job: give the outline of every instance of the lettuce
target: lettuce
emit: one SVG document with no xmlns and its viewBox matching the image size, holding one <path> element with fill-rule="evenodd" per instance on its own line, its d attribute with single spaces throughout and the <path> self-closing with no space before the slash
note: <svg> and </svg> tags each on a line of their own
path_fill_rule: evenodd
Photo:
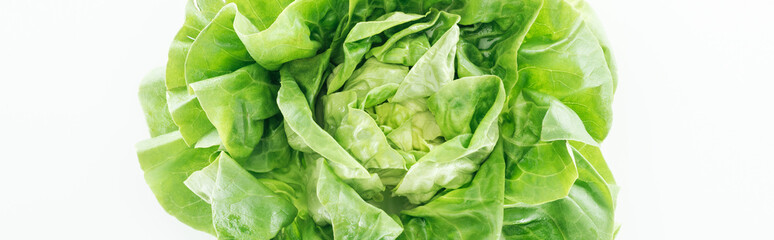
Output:
<svg viewBox="0 0 774 240">
<path fill-rule="evenodd" d="M 153 70 L 141 83 L 139 95 L 152 139 L 137 143 L 137 153 L 145 179 L 164 209 L 183 223 L 223 239 L 613 239 L 618 228 L 614 218 L 618 187 L 599 149 L 612 124 L 611 104 L 617 82 L 616 69 L 608 43 L 590 7 L 581 0 L 295 0 L 188 0 L 185 22 L 172 43 L 166 68 Z"/>
</svg>

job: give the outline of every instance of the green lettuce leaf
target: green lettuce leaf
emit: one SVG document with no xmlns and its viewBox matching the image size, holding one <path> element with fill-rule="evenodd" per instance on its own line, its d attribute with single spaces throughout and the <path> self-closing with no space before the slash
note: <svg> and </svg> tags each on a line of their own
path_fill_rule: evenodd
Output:
<svg viewBox="0 0 774 240">
<path fill-rule="evenodd" d="M 503 237 L 510 240 L 521 239 L 525 240 L 538 239 L 613 239 L 616 228 L 614 220 L 615 194 L 610 184 L 596 171 L 602 166 L 593 166 L 580 151 L 573 149 L 574 158 L 578 168 L 578 178 L 567 196 L 551 202 L 537 205 L 518 204 L 506 205 L 503 222 Z"/>
<path fill-rule="evenodd" d="M 334 92 L 343 86 L 352 74 L 358 64 L 369 50 L 371 46 L 372 38 L 377 37 L 376 35 L 396 26 L 414 21 L 423 17 L 422 15 L 412 14 L 407 14 L 400 12 L 395 12 L 382 17 L 376 21 L 361 22 L 356 24 L 348 34 L 343 44 L 344 58 L 344 62 L 336 68 L 335 73 L 328 82 L 328 94 Z"/>
<path fill-rule="evenodd" d="M 138 94 L 140 101 L 150 133 L 151 137 L 154 137 L 178 130 L 178 129 L 171 117 L 167 105 L 165 82 L 165 70 L 162 68 L 157 68 L 146 75 L 141 82 L 139 92 Z"/>
<path fill-rule="evenodd" d="M 357 192 L 342 181 L 331 169 L 324 161 L 317 161 L 319 172 L 319 176 L 317 184 L 317 197 L 322 205 L 330 216 L 330 221 L 333 228 L 335 239 L 396 239 L 401 233 L 403 229 L 399 224 L 382 210 L 371 205 L 361 199 Z"/>
<path fill-rule="evenodd" d="M 439 33 L 444 25 L 451 25 L 432 46 L 417 62 L 409 72 L 390 101 L 395 102 L 407 101 L 415 98 L 428 97 L 453 80 L 454 76 L 454 58 L 456 49 L 456 45 L 459 38 L 459 28 L 456 24 L 459 20 L 459 16 L 442 13 L 446 20 L 442 21 L 443 25 L 436 29 L 435 34 Z"/>
<path fill-rule="evenodd" d="M 602 141 L 609 131 L 612 119 L 611 106 L 613 91 L 613 77 L 608 66 L 606 55 L 599 43 L 595 33 L 591 31 L 582 14 L 570 4 L 562 0 L 547 0 L 529 31 L 524 43 L 519 50 L 518 56 L 519 66 L 519 85 L 523 88 L 553 96 L 575 112 L 582 121 L 589 135 L 596 141 Z"/>
<path fill-rule="evenodd" d="M 235 161 L 225 153 L 221 152 L 217 159 L 208 166 L 194 173 L 185 181 L 185 185 L 205 201 L 212 205 L 212 223 L 219 239 L 271 239 L 284 227 L 292 222 L 296 216 L 297 210 L 290 199 L 276 193 L 266 186 L 268 182 L 263 182 L 255 178 Z"/>
<path fill-rule="evenodd" d="M 250 155 L 263 134 L 264 126 L 264 120 L 280 112 L 275 101 L 279 87 L 271 82 L 267 71 L 255 63 L 231 73 L 190 84 L 209 120 L 216 128 L 225 148 L 234 158 L 241 159 Z"/>
<path fill-rule="evenodd" d="M 195 229 L 213 234 L 215 232 L 212 222 L 212 215 L 209 204 L 197 196 L 184 185 L 184 181 L 193 173 L 209 165 L 209 157 L 216 151 L 218 147 L 206 148 L 189 148 L 184 141 L 180 132 L 175 131 L 137 143 L 136 149 L 141 168 L 144 172 L 145 180 L 153 192 L 161 206 L 172 216 Z"/>
<path fill-rule="evenodd" d="M 493 151 L 488 159 L 484 162 L 469 186 L 451 191 L 432 200 L 426 204 L 403 212 L 409 219 L 405 226 L 405 239 L 499 239 L 501 232 L 503 217 L 504 172 L 504 161 L 501 143 Z"/>
<path fill-rule="evenodd" d="M 254 172 L 260 172 L 260 173 L 272 171 L 274 169 L 283 167 L 287 165 L 292 153 L 288 140 L 285 134 L 284 125 L 282 118 L 278 116 L 276 116 L 266 120 L 264 127 L 262 138 L 249 157 L 242 164 L 245 169 Z"/>
<path fill-rule="evenodd" d="M 186 86 L 185 73 L 185 64 L 189 49 L 200 33 L 210 22 L 225 4 L 222 0 L 188 0 L 185 13 L 186 18 L 183 26 L 176 35 L 170 47 L 166 69 L 166 85 L 167 89 L 174 89 Z"/>
<path fill-rule="evenodd" d="M 291 80 L 283 80 L 278 94 L 277 103 L 285 118 L 286 130 L 294 133 L 301 138 L 307 146 L 333 163 L 332 164 L 338 175 L 347 178 L 369 178 L 369 174 L 367 170 L 339 145 L 336 143 L 335 139 L 327 133 L 315 123 L 312 117 L 312 113 L 301 91 L 295 81 Z"/>
<path fill-rule="evenodd" d="M 435 116 L 439 126 L 446 137 L 452 138 L 433 149 L 421 158 L 411 167 L 395 190 L 395 194 L 408 197 L 413 204 L 428 201 L 440 188 L 458 188 L 469 181 L 479 165 L 493 149 L 499 136 L 497 121 L 505 100 L 505 94 L 501 79 L 495 76 L 481 76 L 464 78 L 453 81 L 442 88 L 428 100 L 428 106 Z M 441 106 L 456 106 L 453 108 L 447 108 Z"/>
<path fill-rule="evenodd" d="M 326 43 L 332 39 L 338 24 L 337 20 L 344 14 L 343 9 L 346 9 L 346 2 L 342 0 L 298 0 L 287 5 L 271 24 L 267 28 L 263 29 L 253 24 L 248 17 L 238 13 L 234 25 L 235 31 L 246 47 L 253 59 L 268 70 L 278 70 L 282 64 L 293 60 L 311 57 L 316 55 L 318 50 L 325 47 Z"/>
</svg>

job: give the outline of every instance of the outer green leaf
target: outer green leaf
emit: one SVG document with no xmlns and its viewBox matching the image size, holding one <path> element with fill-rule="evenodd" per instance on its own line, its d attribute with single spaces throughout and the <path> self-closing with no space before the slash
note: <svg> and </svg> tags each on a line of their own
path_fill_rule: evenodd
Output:
<svg viewBox="0 0 774 240">
<path fill-rule="evenodd" d="M 234 31 L 232 27 L 237 9 L 236 4 L 228 4 L 222 8 L 220 12 L 215 17 L 201 32 L 191 46 L 186 59 L 185 66 L 185 74 L 186 84 L 190 84 L 210 78 L 227 74 L 254 62 Z"/>
<path fill-rule="evenodd" d="M 586 159 L 594 168 L 604 179 L 608 184 L 615 185 L 616 182 L 606 162 L 602 155 L 601 151 L 598 147 L 591 145 L 586 144 L 579 142 L 571 142 L 571 145 L 586 158 Z"/>
<path fill-rule="evenodd" d="M 210 155 L 217 150 L 217 147 L 209 148 L 191 148 L 187 146 L 179 132 L 176 131 L 140 142 L 136 145 L 138 158 L 142 169 L 145 173 L 145 180 L 153 192 L 162 207 L 171 215 L 175 217 L 180 221 L 198 230 L 214 234 L 211 215 L 210 205 L 191 192 L 183 183 L 192 173 L 208 165 Z"/>
<path fill-rule="evenodd" d="M 197 97 L 208 118 L 216 128 L 225 147 L 233 157 L 240 159 L 248 156 L 261 138 L 264 128 L 264 120 L 280 112 L 275 101 L 279 86 L 271 83 L 268 72 L 256 63 L 238 70 L 232 73 L 197 82 L 190 85 Z"/>
<path fill-rule="evenodd" d="M 521 156 L 514 161 L 509 158 L 506 179 L 506 203 L 516 203 L 539 204 L 565 197 L 568 193 L 578 175 L 575 164 L 568 150 L 568 143 L 565 141 L 556 141 L 551 143 L 541 143 L 531 147 L 519 149 Z"/>
<path fill-rule="evenodd" d="M 325 226 L 331 224 L 331 217 L 330 215 L 320 201 L 317 194 L 317 190 L 321 167 L 320 169 L 318 163 L 325 160 L 316 154 L 311 154 L 303 153 L 304 162 L 307 166 L 311 166 L 304 171 L 306 177 L 307 209 L 317 225 Z"/>
<path fill-rule="evenodd" d="M 578 168 L 578 179 L 573 186 L 567 197 L 548 203 L 537 205 L 506 205 L 503 223 L 503 235 L 505 239 L 561 239 L 602 240 L 613 239 L 615 230 L 614 215 L 614 196 L 608 184 L 579 151 L 572 151 Z"/>
<path fill-rule="evenodd" d="M 580 12 L 584 20 L 588 27 L 595 35 L 599 42 L 600 46 L 605 54 L 605 59 L 606 57 L 608 67 L 612 76 L 614 90 L 617 86 L 618 77 L 617 74 L 617 68 L 615 64 L 615 60 L 611 50 L 609 41 L 606 37 L 601 23 L 597 17 L 593 10 L 587 2 L 583 0 L 565 0 L 569 3 L 572 4 L 574 8 Z"/>
<path fill-rule="evenodd" d="M 617 196 L 619 191 L 619 187 L 616 183 L 611 171 L 608 166 L 603 156 L 599 147 L 578 142 L 571 142 L 571 146 L 587 160 L 600 176 L 604 179 L 607 184 L 609 189 L 612 196 L 613 206 L 617 205 L 616 204 Z M 620 224 L 617 224 L 616 229 L 616 233 L 620 227 Z"/>
<path fill-rule="evenodd" d="M 301 218 L 297 217 L 295 221 L 291 224 L 281 230 L 274 239 L 277 240 L 332 240 L 333 238 L 332 234 L 328 235 L 324 231 L 321 227 L 316 225 L 314 221 L 310 217 L 305 218 Z"/>
<path fill-rule="evenodd" d="M 609 131 L 612 119 L 611 114 L 611 106 L 613 90 L 613 78 L 609 68 L 605 54 L 596 37 L 580 13 L 570 4 L 562 0 L 547 0 L 544 5 L 533 25 L 530 29 L 523 45 L 519 50 L 519 72 L 520 84 L 523 88 L 550 95 L 557 98 L 568 107 L 577 113 L 591 137 L 598 142 L 602 141 Z"/>
<path fill-rule="evenodd" d="M 245 170 L 235 161 L 226 154 L 222 152 L 216 161 L 209 166 L 191 175 L 185 182 L 188 187 L 203 199 L 212 205 L 213 223 L 219 239 L 271 239 L 285 226 L 291 223 L 297 214 L 297 210 L 287 198 L 277 194 Z"/>
<path fill-rule="evenodd" d="M 506 143 L 505 147 L 508 158 L 508 167 L 506 187 L 506 198 L 509 203 L 515 203 L 522 202 L 530 204 L 537 204 L 555 200 L 564 197 L 569 191 L 577 174 L 570 158 L 570 153 L 566 146 L 566 140 L 579 141 L 589 144 L 598 145 L 586 131 L 579 117 L 561 102 L 550 96 L 524 89 L 521 95 L 512 101 L 515 105 L 510 108 L 511 112 L 503 116 L 502 136 Z"/>
<path fill-rule="evenodd" d="M 257 27 L 244 15 L 238 13 L 234 26 L 236 32 L 246 47 L 253 59 L 266 69 L 273 70 L 279 69 L 282 64 L 297 59 L 313 57 L 319 49 L 323 48 L 325 43 L 329 42 L 332 38 L 338 23 L 337 21 L 343 14 L 342 9 L 346 9 L 346 2 L 341 0 L 299 0 L 293 2 L 284 9 L 270 26 L 264 30 Z"/>
<path fill-rule="evenodd" d="M 227 74 L 252 62 L 244 47 L 235 34 L 232 27 L 237 6 L 230 4 L 221 9 L 199 34 L 188 50 L 185 62 L 185 82 L 189 84 L 225 74 Z M 172 89 L 167 83 L 169 90 L 169 106 L 174 121 L 180 129 L 181 133 L 189 145 L 194 145 L 203 137 L 210 133 L 214 128 L 207 118 L 198 100 L 195 96 L 187 95 L 182 86 Z M 190 90 L 188 93 L 193 94 Z"/>
<path fill-rule="evenodd" d="M 225 1 L 235 3 L 240 13 L 258 30 L 264 30 L 268 28 L 288 5 L 294 1 L 292 0 L 227 0 Z"/>
<path fill-rule="evenodd" d="M 149 128 L 151 137 L 154 137 L 175 131 L 179 128 L 174 123 L 172 119 L 167 106 L 165 82 L 165 72 L 164 68 L 156 68 L 145 76 L 140 85 L 139 94 L 140 103 L 144 112 L 146 121 Z"/>
<path fill-rule="evenodd" d="M 185 75 L 185 64 L 189 49 L 199 34 L 210 22 L 225 4 L 222 0 L 188 0 L 186 7 L 186 16 L 184 25 L 178 32 L 173 41 L 170 47 L 166 71 L 166 83 L 167 89 L 174 89 L 186 86 Z"/>
<path fill-rule="evenodd" d="M 486 19 L 495 20 L 491 22 L 485 21 L 461 28 L 461 38 L 457 57 L 458 77 L 473 76 L 489 74 L 494 74 L 502 78 L 507 93 L 511 93 L 518 80 L 518 52 L 528 31 L 533 24 L 543 4 L 543 0 L 524 0 L 520 1 L 467 1 L 466 5 L 477 5 L 469 10 L 482 8 L 492 12 L 483 12 L 473 15 L 469 15 L 474 12 L 463 13 L 463 20 L 480 21 Z M 504 5 L 501 12 L 499 8 L 491 8 L 490 3 L 499 3 Z M 508 11 L 507 9 L 516 7 L 519 11 Z"/>
<path fill-rule="evenodd" d="M 324 207 L 330 215 L 334 233 L 335 239 L 395 239 L 402 233 L 402 227 L 393 219 L 382 210 L 367 203 L 350 187 L 335 175 L 325 161 L 318 161 L 319 175 L 317 186 L 317 196 Z"/>
<path fill-rule="evenodd" d="M 522 93 L 512 100 L 512 105 L 509 112 L 505 113 L 502 117 L 503 126 L 502 135 L 507 141 L 506 148 L 508 153 L 513 145 L 520 146 L 528 146 L 541 141 L 547 142 L 561 140 L 571 140 L 583 142 L 587 144 L 595 145 L 599 145 L 586 131 L 583 123 L 576 113 L 561 102 L 552 96 L 535 92 L 525 89 Z"/>
<path fill-rule="evenodd" d="M 207 117 L 198 100 L 194 95 L 189 95 L 187 88 L 178 88 L 167 92 L 167 103 L 173 120 L 178 127 L 181 134 L 188 145 L 193 146 L 201 139 L 211 133 L 216 131 L 214 127 Z"/>
<path fill-rule="evenodd" d="M 413 217 L 406 224 L 405 239 L 499 239 L 501 233 L 503 217 L 504 172 L 505 166 L 503 156 L 502 146 L 498 145 L 493 151 L 488 159 L 484 162 L 469 186 L 451 191 L 430 201 L 426 204 L 403 212 L 405 215 Z"/>
<path fill-rule="evenodd" d="M 554 100 L 549 103 L 550 104 L 542 123 L 541 140 L 543 141 L 566 140 L 573 140 L 582 142 L 588 144 L 595 145 L 599 144 L 585 131 L 583 124 L 577 114 L 559 101 Z"/>
</svg>

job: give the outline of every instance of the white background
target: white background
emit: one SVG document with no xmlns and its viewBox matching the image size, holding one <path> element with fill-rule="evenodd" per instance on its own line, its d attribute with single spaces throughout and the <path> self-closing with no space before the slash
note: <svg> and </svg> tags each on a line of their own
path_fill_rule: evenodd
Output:
<svg viewBox="0 0 774 240">
<path fill-rule="evenodd" d="M 774 180 L 771 174 L 773 169 L 774 103 L 774 5 L 768 1 L 653 0 L 649 1 L 592 0 L 611 41 L 618 61 L 620 81 L 614 105 L 615 121 L 612 132 L 602 147 L 623 190 L 619 199 L 618 220 L 624 224 L 618 239 L 768 239 L 774 223 Z M 140 79 L 149 69 L 165 64 L 168 45 L 183 20 L 184 0 L 152 0 L 115 1 L 97 0 L 56 0 L 16 1 L 4 0 L 0 7 L 0 239 L 213 239 L 181 224 L 162 210 L 145 184 L 134 151 L 133 143 L 148 137 L 136 95 Z"/>
</svg>

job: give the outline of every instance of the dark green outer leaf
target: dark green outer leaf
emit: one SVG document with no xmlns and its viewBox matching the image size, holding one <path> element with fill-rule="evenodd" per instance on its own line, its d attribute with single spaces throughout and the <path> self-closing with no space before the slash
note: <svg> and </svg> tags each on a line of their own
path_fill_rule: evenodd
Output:
<svg viewBox="0 0 774 240">
<path fill-rule="evenodd" d="M 506 202 L 536 204 L 552 201 L 564 197 L 571 189 L 576 171 L 569 160 L 570 152 L 564 149 L 567 141 L 576 141 L 595 146 L 605 138 L 611 122 L 610 110 L 614 83 L 606 57 L 595 34 L 588 27 L 582 13 L 565 0 L 549 0 L 544 3 L 518 51 L 518 83 L 512 91 L 508 110 L 501 117 L 501 136 L 504 141 L 507 160 Z"/>
</svg>

